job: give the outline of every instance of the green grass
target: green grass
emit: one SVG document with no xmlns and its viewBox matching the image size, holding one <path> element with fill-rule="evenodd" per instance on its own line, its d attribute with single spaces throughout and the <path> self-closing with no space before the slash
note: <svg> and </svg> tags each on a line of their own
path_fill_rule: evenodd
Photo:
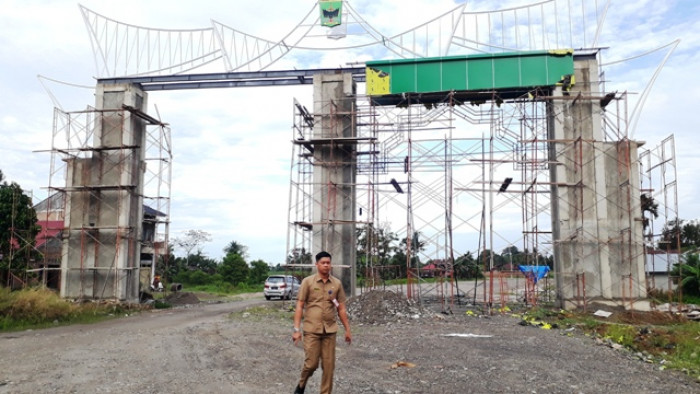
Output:
<svg viewBox="0 0 700 394">
<path fill-rule="evenodd" d="M 282 307 L 270 305 L 251 307 L 247 308 L 244 311 L 231 313 L 229 317 L 233 319 L 244 319 L 254 321 L 268 320 L 272 319 L 273 320 L 292 321 L 294 314 L 294 306 L 291 304 L 285 307 Z"/>
<path fill-rule="evenodd" d="M 693 321 L 687 321 L 680 317 L 661 313 L 648 313 L 616 312 L 608 319 L 594 317 L 589 313 L 546 310 L 546 308 L 532 308 L 526 315 L 552 324 L 556 323 L 560 328 L 575 327 L 582 331 L 585 335 L 606 339 L 621 345 L 634 352 L 640 352 L 650 355 L 654 361 L 663 364 L 662 368 L 668 368 L 682 371 L 700 380 L 700 323 Z"/>
<path fill-rule="evenodd" d="M 140 311 L 143 307 L 139 305 L 128 305 L 116 303 L 76 303 L 62 299 L 53 291 L 41 288 L 34 288 L 17 291 L 11 291 L 6 288 L 0 288 L 0 332 L 16 331 L 30 329 L 46 328 L 61 325 L 92 323 Z"/>
<path fill-rule="evenodd" d="M 203 292 L 222 296 L 223 295 L 236 295 L 255 292 L 263 292 L 263 284 L 255 285 L 251 285 L 243 283 L 235 286 L 229 283 L 223 282 L 218 282 L 216 283 L 204 284 L 200 285 L 184 284 L 182 291 L 193 292 Z"/>
<path fill-rule="evenodd" d="M 635 348 L 635 339 L 636 335 L 639 330 L 634 326 L 628 325 L 615 324 L 611 325 L 604 325 L 604 337 L 610 339 L 615 342 L 628 348 L 634 350 L 639 350 Z"/>
<path fill-rule="evenodd" d="M 660 304 L 672 302 L 681 302 L 685 304 L 691 304 L 700 305 L 700 296 L 685 294 L 682 295 L 682 300 L 677 291 L 670 293 L 656 290 L 658 291 L 649 291 L 649 297 L 652 301 L 654 303 L 658 305 Z"/>
</svg>

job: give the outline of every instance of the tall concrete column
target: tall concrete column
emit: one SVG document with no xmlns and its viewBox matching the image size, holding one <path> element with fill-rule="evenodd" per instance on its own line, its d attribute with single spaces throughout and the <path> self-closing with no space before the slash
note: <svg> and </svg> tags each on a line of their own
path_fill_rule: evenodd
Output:
<svg viewBox="0 0 700 394">
<path fill-rule="evenodd" d="M 356 212 L 355 194 L 357 133 L 355 119 L 356 97 L 356 85 L 349 73 L 340 74 L 318 74 L 314 76 L 314 117 L 313 146 L 314 150 L 313 197 L 313 255 L 324 249 L 333 256 L 332 260 L 335 267 L 332 274 L 342 280 L 346 293 L 354 296 L 356 277 L 355 271 L 356 263 Z"/>
<path fill-rule="evenodd" d="M 141 229 L 145 144 L 145 121 L 122 107 L 126 106 L 145 113 L 147 95 L 134 85 L 126 84 L 104 85 L 98 84 L 96 90 L 96 107 L 92 129 L 92 146 L 87 155 L 77 156 L 67 162 L 65 228 L 63 246 L 61 295 L 67 298 L 112 299 L 133 302 L 138 301 L 139 287 L 140 233 Z"/>
<path fill-rule="evenodd" d="M 559 300 L 562 307 L 577 307 L 583 302 L 597 301 L 604 304 L 633 306 L 645 310 L 644 265 L 641 228 L 637 219 L 641 217 L 639 201 L 639 181 L 636 143 L 626 141 L 606 142 L 603 138 L 597 60 L 592 58 L 575 60 L 575 85 L 567 92 L 559 86 L 553 94 L 554 98 L 548 107 L 549 115 L 550 157 L 553 164 L 550 170 L 552 185 L 552 213 L 555 269 Z"/>
</svg>

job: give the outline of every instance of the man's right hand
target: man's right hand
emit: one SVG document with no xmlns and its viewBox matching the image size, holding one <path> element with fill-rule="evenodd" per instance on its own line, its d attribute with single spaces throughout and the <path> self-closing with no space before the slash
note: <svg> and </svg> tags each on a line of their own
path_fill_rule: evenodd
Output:
<svg viewBox="0 0 700 394">
<path fill-rule="evenodd" d="M 302 339 L 302 335 L 301 332 L 294 332 L 292 336 L 293 341 L 295 345 Z"/>
</svg>

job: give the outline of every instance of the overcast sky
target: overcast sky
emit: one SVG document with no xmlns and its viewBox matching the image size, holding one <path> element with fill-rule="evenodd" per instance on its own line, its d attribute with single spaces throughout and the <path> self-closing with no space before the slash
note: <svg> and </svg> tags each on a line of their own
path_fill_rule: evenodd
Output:
<svg viewBox="0 0 700 394">
<path fill-rule="evenodd" d="M 211 258 L 221 258 L 223 247 L 232 240 L 249 247 L 249 257 L 274 264 L 283 262 L 285 256 L 291 149 L 292 101 L 294 96 L 311 108 L 311 87 L 224 89 L 149 93 L 149 113 L 172 125 L 174 155 L 171 218 L 171 238 L 191 228 L 210 232 L 214 238 L 203 250 Z M 35 203 L 47 196 L 50 154 L 34 152 L 50 149 L 54 102 L 51 94 L 65 111 L 77 111 L 94 104 L 95 64 L 88 35 L 77 2 L 20 0 L 4 2 L 0 12 L 0 166 L 5 176 L 33 193 Z M 695 175 L 700 168 L 697 117 L 700 89 L 696 76 L 700 66 L 700 3 L 695 1 L 612 1 L 598 46 L 609 48 L 604 53 L 603 62 L 636 57 L 606 70 L 607 90 L 627 91 L 638 96 L 648 84 L 666 52 L 662 51 L 640 58 L 636 56 L 677 40 L 682 40 L 656 79 L 632 138 L 645 141 L 650 148 L 671 134 L 675 134 L 678 169 L 678 200 L 681 219 L 700 218 L 700 205 L 696 201 L 700 187 Z M 212 1 L 151 1 L 133 0 L 111 1 L 85 0 L 80 4 L 112 19 L 135 25 L 172 29 L 207 28 L 213 19 L 232 28 L 273 41 L 283 38 L 309 11 L 315 2 L 290 0 L 273 2 L 256 0 Z M 459 2 L 440 0 L 363 0 L 350 3 L 374 27 L 387 36 L 412 28 L 455 7 Z M 532 1 L 469 2 L 467 9 L 476 10 L 536 2 Z M 345 66 L 345 62 L 372 58 L 343 59 L 334 55 L 322 55 L 321 64 Z M 70 86 L 44 80 L 48 93 L 36 75 L 72 84 Z M 294 67 L 294 58 L 281 65 Z"/>
</svg>

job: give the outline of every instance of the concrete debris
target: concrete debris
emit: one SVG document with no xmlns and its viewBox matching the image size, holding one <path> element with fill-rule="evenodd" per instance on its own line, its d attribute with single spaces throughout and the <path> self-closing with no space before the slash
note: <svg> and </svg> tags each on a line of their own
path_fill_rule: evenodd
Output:
<svg viewBox="0 0 700 394">
<path fill-rule="evenodd" d="M 611 316 L 612 314 L 612 312 L 609 312 L 601 310 L 597 310 L 594 314 L 596 316 L 607 318 Z"/>
<path fill-rule="evenodd" d="M 690 304 L 664 303 L 656 306 L 656 310 L 658 311 L 675 313 L 686 316 L 689 320 L 700 321 L 700 306 L 694 304 Z"/>
<path fill-rule="evenodd" d="M 405 321 L 416 320 L 428 316 L 432 317 L 434 313 L 423 310 L 413 301 L 408 299 L 401 293 L 379 290 L 372 290 L 350 299 L 346 305 L 351 322 L 361 324 L 382 324 Z"/>
</svg>

